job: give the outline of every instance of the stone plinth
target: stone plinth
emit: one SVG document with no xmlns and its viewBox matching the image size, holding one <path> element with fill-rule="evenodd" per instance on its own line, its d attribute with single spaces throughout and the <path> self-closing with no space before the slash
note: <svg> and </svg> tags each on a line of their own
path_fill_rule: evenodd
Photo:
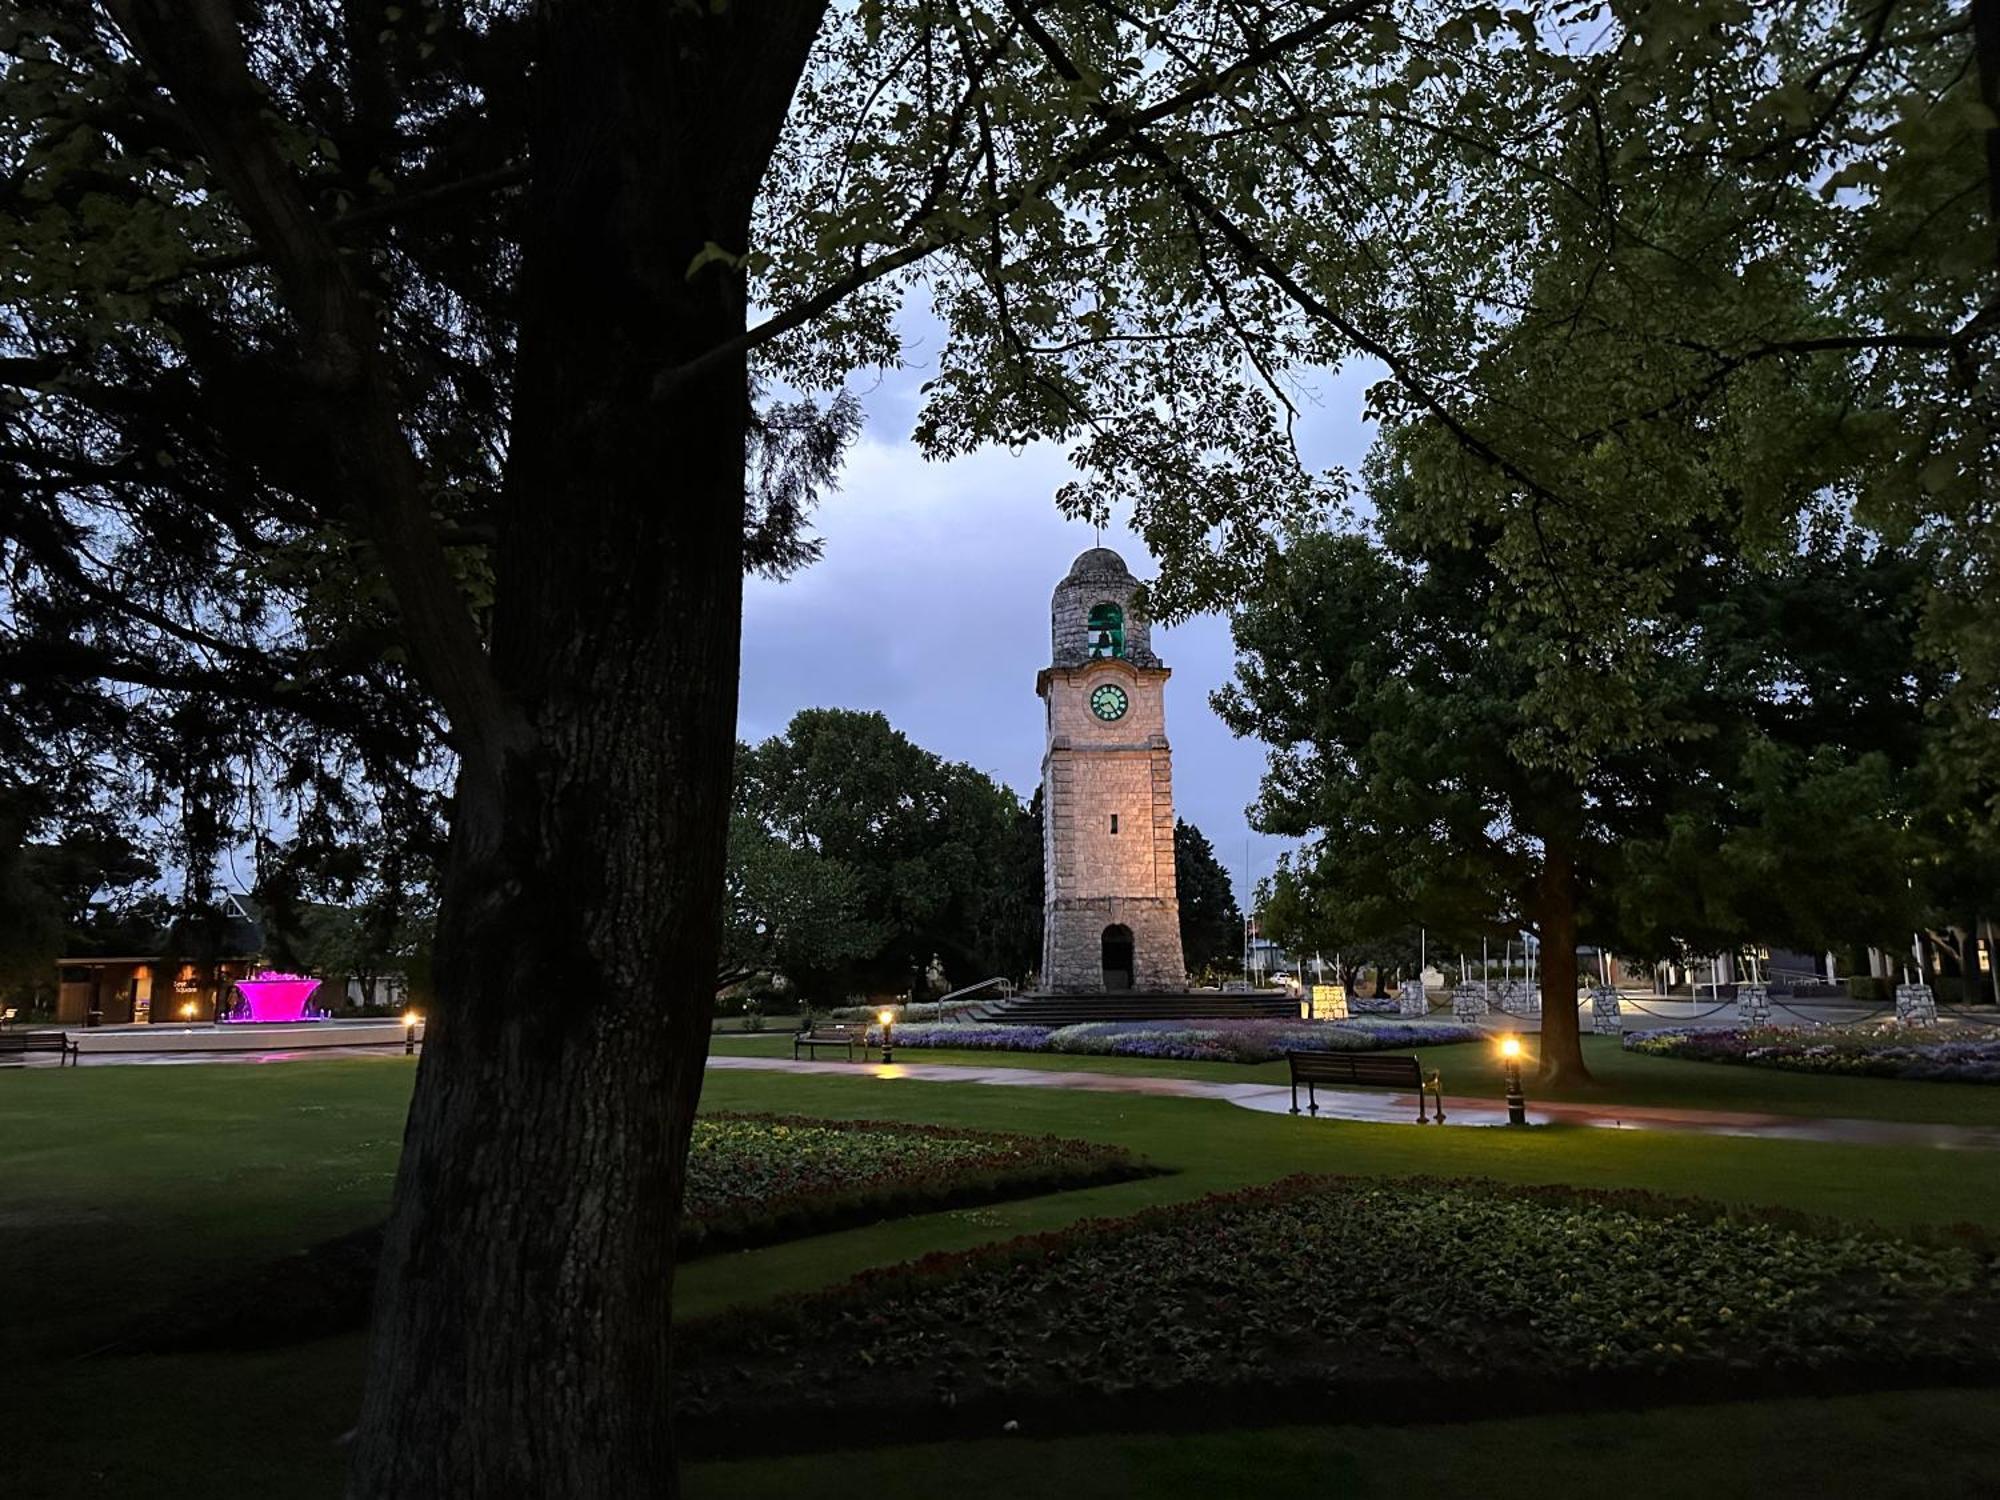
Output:
<svg viewBox="0 0 2000 1500">
<path fill-rule="evenodd" d="M 1932 1026 L 1937 1024 L 1939 1017 L 1933 990 L 1928 984 L 1904 984 L 1897 987 L 1895 993 L 1896 1019 L 1899 1024 L 1918 1026 Z"/>
<path fill-rule="evenodd" d="M 1315 984 L 1306 990 L 1303 1006 L 1304 1018 L 1311 1020 L 1345 1020 L 1351 1017 L 1350 1001 L 1345 986 L 1336 984 Z"/>
<path fill-rule="evenodd" d="M 1478 1019 L 1490 1014 L 1491 1008 L 1485 983 L 1463 982 L 1452 987 L 1452 1007 L 1454 1017 L 1460 1019 Z"/>
<path fill-rule="evenodd" d="M 1519 980 L 1506 980 L 1500 985 L 1499 996 L 1500 1009 L 1510 1014 L 1525 1017 L 1539 1016 L 1541 1012 L 1541 1003 L 1538 990 Z"/>
<path fill-rule="evenodd" d="M 1618 992 L 1609 986 L 1592 986 L 1590 990 L 1593 1033 L 1601 1035 L 1622 1035 L 1622 1012 Z"/>
<path fill-rule="evenodd" d="M 1400 984 L 1397 995 L 1399 1016 L 1406 1018 L 1420 1018 L 1428 1014 L 1428 1003 L 1422 980 L 1405 980 Z"/>
<path fill-rule="evenodd" d="M 1738 1023 L 1745 1025 L 1768 1025 L 1771 1019 L 1771 1006 L 1767 986 L 1760 984 L 1738 984 L 1736 998 Z"/>
</svg>

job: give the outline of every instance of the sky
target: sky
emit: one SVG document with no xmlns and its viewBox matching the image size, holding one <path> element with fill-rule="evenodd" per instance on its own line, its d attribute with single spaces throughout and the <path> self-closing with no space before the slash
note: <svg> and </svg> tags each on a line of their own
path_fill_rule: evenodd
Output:
<svg viewBox="0 0 2000 1500">
<path fill-rule="evenodd" d="M 927 463 L 909 440 L 920 382 L 930 373 L 919 365 L 889 374 L 873 390 L 859 390 L 868 419 L 847 460 L 839 490 L 824 499 L 814 524 L 826 547 L 820 562 L 786 582 L 747 579 L 738 737 L 754 741 L 782 732 L 793 714 L 808 706 L 879 710 L 918 746 L 987 771 L 1026 798 L 1039 781 L 1044 719 L 1033 681 L 1050 657 L 1050 596 L 1077 554 L 1094 544 L 1090 527 L 1063 519 L 1052 496 L 1073 471 L 1056 445 L 987 450 L 947 463 Z M 1174 673 L 1165 690 L 1177 812 L 1209 836 L 1244 900 L 1286 842 L 1250 831 L 1246 815 L 1265 763 L 1262 745 L 1234 738 L 1209 707 L 1209 694 L 1230 679 L 1235 661 L 1226 619 L 1213 614 L 1154 631 L 1153 648 Z M 1361 368 L 1326 377 L 1312 390 L 1299 446 L 1309 463 L 1358 469 L 1373 431 L 1361 418 L 1363 389 L 1377 374 Z M 1142 579 L 1157 572 L 1142 544 L 1117 519 L 1104 538 Z"/>
</svg>

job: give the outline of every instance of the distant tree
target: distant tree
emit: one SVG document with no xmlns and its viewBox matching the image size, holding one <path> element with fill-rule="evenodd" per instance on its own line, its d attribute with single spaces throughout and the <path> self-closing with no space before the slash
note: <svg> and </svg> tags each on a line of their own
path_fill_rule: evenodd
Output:
<svg viewBox="0 0 2000 1500">
<path fill-rule="evenodd" d="M 57 960 L 69 953 L 150 951 L 166 921 L 166 908 L 153 887 L 159 871 L 143 853 L 114 828 L 97 821 L 77 825 L 57 843 L 29 843 L 22 799 L 0 795 L 0 1000 L 34 1009 L 47 1009 L 53 1001 Z"/>
<path fill-rule="evenodd" d="M 1174 836 L 1175 871 L 1179 903 L 1181 940 L 1185 965 L 1191 978 L 1199 975 L 1209 980 L 1240 965 L 1243 941 L 1242 917 L 1228 873 L 1216 856 L 1211 844 L 1196 826 L 1177 818 Z"/>
<path fill-rule="evenodd" d="M 937 961 L 953 986 L 1017 969 L 1027 953 L 1019 888 L 1026 860 L 1022 806 L 1011 791 L 969 765 L 947 761 L 913 744 L 879 713 L 810 708 L 795 716 L 784 734 L 740 750 L 736 794 L 739 816 L 751 819 L 780 846 L 813 856 L 847 872 L 857 926 L 873 934 L 874 943 L 813 973 L 812 983 L 879 993 L 905 991 Z"/>
<path fill-rule="evenodd" d="M 1753 937 L 1823 948 L 1843 925 L 1890 931 L 1920 910 L 1909 881 L 1920 847 L 1893 814 L 1901 780 L 1916 760 L 1924 697 L 1935 690 L 1915 652 L 1910 617 L 1870 606 L 1906 588 L 1911 561 L 1854 539 L 1837 524 L 1802 527 L 1788 561 L 1750 567 L 1719 537 L 1661 539 L 1667 581 L 1620 667 L 1635 713 L 1622 736 L 1571 737 L 1551 756 L 1542 669 L 1563 638 L 1519 618 L 1482 532 L 1432 530 L 1391 444 L 1372 469 L 1381 536 L 1304 537 L 1236 616 L 1237 684 L 1216 696 L 1224 721 L 1273 747 L 1255 818 L 1266 830 L 1308 841 L 1273 880 L 1270 919 L 1319 948 L 1354 949 L 1404 933 L 1413 918 L 1443 939 L 1533 931 L 1542 942 L 1544 1070 L 1578 1075 L 1576 947 L 1587 939 L 1632 954 L 1726 951 Z"/>
<path fill-rule="evenodd" d="M 784 842 L 748 813 L 740 811 L 732 818 L 724 906 L 724 929 L 716 982 L 718 990 L 760 976 L 782 977 L 808 998 L 837 999 L 832 993 L 813 994 L 815 986 L 881 946 L 884 934 L 862 914 L 864 880 L 858 871 L 844 860 L 813 848 Z"/>
</svg>

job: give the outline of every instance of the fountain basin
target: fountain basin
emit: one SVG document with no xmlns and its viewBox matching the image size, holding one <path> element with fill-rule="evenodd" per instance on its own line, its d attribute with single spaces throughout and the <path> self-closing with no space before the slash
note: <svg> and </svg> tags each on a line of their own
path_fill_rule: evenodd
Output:
<svg viewBox="0 0 2000 1500">
<path fill-rule="evenodd" d="M 235 987 L 242 996 L 248 1009 L 248 1016 L 232 1016 L 228 1024 L 255 1023 L 297 1023 L 318 1019 L 307 1012 L 307 1004 L 322 982 L 314 977 L 266 971 L 247 979 L 235 981 Z"/>
</svg>

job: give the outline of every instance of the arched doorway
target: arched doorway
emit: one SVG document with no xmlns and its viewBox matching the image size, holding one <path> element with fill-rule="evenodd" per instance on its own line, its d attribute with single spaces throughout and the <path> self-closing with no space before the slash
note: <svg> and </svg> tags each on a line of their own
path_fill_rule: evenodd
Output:
<svg viewBox="0 0 2000 1500">
<path fill-rule="evenodd" d="M 1122 925 L 1112 925 L 1105 929 L 1102 938 L 1102 965 L 1104 989 L 1108 991 L 1122 991 L 1132 989 L 1134 958 L 1133 936 L 1130 929 Z"/>
</svg>

